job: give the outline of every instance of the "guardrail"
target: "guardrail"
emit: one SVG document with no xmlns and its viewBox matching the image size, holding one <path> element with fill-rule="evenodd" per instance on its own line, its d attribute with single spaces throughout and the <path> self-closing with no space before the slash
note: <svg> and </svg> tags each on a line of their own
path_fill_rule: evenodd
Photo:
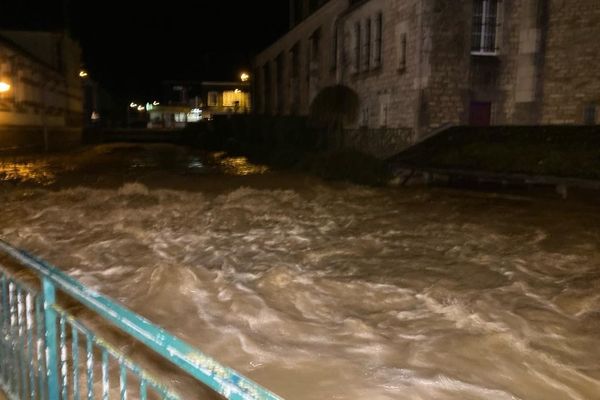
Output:
<svg viewBox="0 0 600 400">
<path fill-rule="evenodd" d="M 157 354 L 226 399 L 239 400 L 281 400 L 281 398 L 235 371 L 221 364 L 154 324 L 105 296 L 85 286 L 53 266 L 0 240 L 0 255 L 8 256 L 37 277 L 39 284 L 32 285 L 14 277 L 0 257 L 0 387 L 11 400 L 38 399 L 42 400 L 75 399 L 100 397 L 104 400 L 111 398 L 111 376 L 108 366 L 116 362 L 118 366 L 118 397 L 123 400 L 135 394 L 142 400 L 149 398 L 180 399 L 176 389 L 170 388 L 125 355 L 57 303 L 56 292 L 61 292 L 108 322 L 120 332 L 140 342 Z"/>
</svg>

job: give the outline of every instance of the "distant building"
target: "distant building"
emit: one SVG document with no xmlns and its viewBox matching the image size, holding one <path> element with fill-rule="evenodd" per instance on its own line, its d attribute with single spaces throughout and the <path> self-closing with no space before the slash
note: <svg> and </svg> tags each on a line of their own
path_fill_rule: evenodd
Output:
<svg viewBox="0 0 600 400">
<path fill-rule="evenodd" d="M 240 114 L 251 112 L 250 94 L 250 84 L 247 82 L 213 82 L 207 81 L 201 83 L 201 106 L 203 118 L 210 119 L 217 115 Z"/>
<path fill-rule="evenodd" d="M 2 86 L 0 93 L 0 148 L 7 148 L 29 146 L 33 147 L 45 145 L 60 146 L 80 142 L 83 122 L 83 87 L 80 75 L 81 53 L 79 45 L 63 33 L 20 31 L 0 31 L 0 80 Z"/>
<path fill-rule="evenodd" d="M 341 84 L 352 88 L 360 99 L 360 111 L 351 128 L 367 130 L 374 140 L 388 134 L 388 142 L 401 145 L 401 140 L 394 140 L 394 135 L 406 137 L 413 141 L 447 125 L 478 125 L 597 124 L 600 99 L 600 6 L 597 0 L 411 0 L 337 0 L 321 1 L 291 0 L 290 31 L 255 58 L 254 66 L 256 79 L 255 99 L 257 112 L 272 115 L 307 114 L 312 100 L 319 91 L 328 85 Z"/>
<path fill-rule="evenodd" d="M 163 104 L 147 104 L 146 109 L 148 113 L 148 128 L 183 128 L 189 123 L 198 122 L 202 120 L 209 120 L 218 115 L 225 115 L 247 113 L 251 112 L 250 93 L 250 84 L 246 82 L 234 82 L 212 81 L 201 82 L 195 81 L 165 81 L 163 85 Z"/>
</svg>

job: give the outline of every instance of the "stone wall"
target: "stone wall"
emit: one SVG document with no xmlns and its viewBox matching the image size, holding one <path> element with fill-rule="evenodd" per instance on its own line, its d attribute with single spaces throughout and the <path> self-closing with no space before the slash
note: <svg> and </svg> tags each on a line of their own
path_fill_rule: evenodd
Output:
<svg viewBox="0 0 600 400">
<path fill-rule="evenodd" d="M 382 128 L 413 129 L 418 91 L 415 81 L 419 70 L 418 15 L 418 0 L 371 0 L 353 9 L 344 17 L 341 54 L 342 64 L 342 83 L 354 89 L 360 99 L 360 111 L 353 128 L 365 127 L 371 129 Z M 380 15 L 382 19 L 381 34 L 381 59 L 377 62 L 376 37 Z M 360 28 L 360 66 L 356 68 L 356 46 L 358 25 Z M 364 46 L 367 40 L 366 31 L 370 26 L 370 54 L 365 56 Z M 370 65 L 365 65 L 365 57 L 369 57 Z"/>
<path fill-rule="evenodd" d="M 338 18 L 348 6 L 348 0 L 330 0 L 309 17 L 298 24 L 274 44 L 257 55 L 254 60 L 254 75 L 256 79 L 254 89 L 256 111 L 260 114 L 277 115 L 307 115 L 310 103 L 320 89 L 336 82 L 336 70 L 337 56 L 334 44 Z M 318 47 L 313 43 L 318 40 Z M 299 54 L 294 57 L 295 50 Z M 293 100 L 297 97 L 298 101 Z"/>
<path fill-rule="evenodd" d="M 471 12 L 472 6 L 470 1 L 428 0 L 423 3 L 424 24 L 423 33 L 424 51 L 427 55 L 425 67 L 429 69 L 427 81 L 422 85 L 418 125 L 419 137 L 445 124 L 462 124 L 468 119 L 467 106 L 470 95 L 470 38 Z"/>
<path fill-rule="evenodd" d="M 408 128 L 382 128 L 372 129 L 363 128 L 359 129 L 348 129 L 344 131 L 344 135 L 342 143 L 343 147 L 357 150 L 381 159 L 385 159 L 394 155 L 407 148 L 412 142 L 412 129 Z"/>
<path fill-rule="evenodd" d="M 594 104 L 600 105 L 600 4 L 598 0 L 549 0 L 549 12 L 545 61 L 543 92 L 544 97 L 542 123 L 547 124 L 584 124 L 584 115 L 586 106 Z M 600 120 L 597 109 L 596 124 Z"/>
<path fill-rule="evenodd" d="M 300 24 L 279 41 L 257 57 L 257 66 L 267 65 L 274 72 L 278 54 L 286 58 L 295 42 L 300 44 L 301 56 L 299 60 L 301 104 L 297 112 L 306 115 L 311 100 L 321 88 L 334 83 L 350 86 L 359 96 L 360 108 L 356 121 L 346 127 L 355 132 L 375 132 L 382 129 L 389 133 L 398 132 L 404 139 L 407 131 L 414 142 L 445 126 L 473 124 L 474 109 L 481 104 L 490 108 L 490 125 L 580 124 L 600 121 L 600 0 L 498 0 L 498 15 L 497 44 L 492 50 L 472 48 L 474 0 L 367 0 L 348 2 L 332 1 Z M 287 61 L 283 90 L 277 91 L 277 73 L 270 73 L 268 97 L 274 102 L 267 112 L 293 113 L 289 101 L 292 94 L 291 64 Z M 312 63 L 310 54 L 311 35 L 318 27 L 322 27 L 320 63 Z M 277 107 L 278 98 L 287 103 Z"/>
</svg>

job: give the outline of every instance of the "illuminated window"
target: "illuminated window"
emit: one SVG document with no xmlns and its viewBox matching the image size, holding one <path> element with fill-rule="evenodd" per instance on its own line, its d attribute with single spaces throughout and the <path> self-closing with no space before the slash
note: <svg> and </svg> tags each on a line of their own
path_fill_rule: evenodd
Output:
<svg viewBox="0 0 600 400">
<path fill-rule="evenodd" d="M 232 91 L 223 91 L 223 107 L 246 107 L 246 98 L 247 94 L 239 90 Z"/>
<path fill-rule="evenodd" d="M 501 18 L 500 0 L 474 0 L 473 7 L 472 48 L 471 53 L 481 55 L 492 55 L 497 53 L 498 49 L 498 36 Z"/>
<path fill-rule="evenodd" d="M 218 92 L 213 92 L 215 91 L 211 92 L 208 92 L 208 97 L 207 102 L 209 107 L 214 107 L 218 106 Z"/>
<path fill-rule="evenodd" d="M 196 108 L 197 109 L 192 109 L 187 115 L 187 121 L 190 122 L 197 122 L 201 120 L 202 118 L 202 112 L 201 110 Z"/>
</svg>

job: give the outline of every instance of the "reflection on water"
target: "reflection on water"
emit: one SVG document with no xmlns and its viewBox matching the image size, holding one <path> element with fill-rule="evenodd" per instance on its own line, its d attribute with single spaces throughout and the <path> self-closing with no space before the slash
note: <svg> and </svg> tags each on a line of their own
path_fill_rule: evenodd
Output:
<svg viewBox="0 0 600 400">
<path fill-rule="evenodd" d="M 26 182 L 44 185 L 49 185 L 55 182 L 56 178 L 55 174 L 51 169 L 49 163 L 46 161 L 5 161 L 0 160 L 0 181 L 17 182 Z"/>
<path fill-rule="evenodd" d="M 266 173 L 268 170 L 268 166 L 254 164 L 248 161 L 247 158 L 242 156 L 238 157 L 226 157 L 224 152 L 213 153 L 213 157 L 222 172 L 229 175 L 243 176 Z"/>
<path fill-rule="evenodd" d="M 111 175 L 130 176 L 141 176 L 146 173 L 165 171 L 199 175 L 210 174 L 237 176 L 259 175 L 268 172 L 268 167 L 251 163 L 246 157 L 231 157 L 223 152 L 206 153 L 202 151 L 171 145 L 149 144 L 142 145 L 122 143 L 95 146 L 71 153 L 59 154 L 48 154 L 0 158 L 0 181 L 48 186 L 56 183 L 61 178 L 68 176 L 75 179 L 83 174 L 104 177 Z"/>
</svg>

